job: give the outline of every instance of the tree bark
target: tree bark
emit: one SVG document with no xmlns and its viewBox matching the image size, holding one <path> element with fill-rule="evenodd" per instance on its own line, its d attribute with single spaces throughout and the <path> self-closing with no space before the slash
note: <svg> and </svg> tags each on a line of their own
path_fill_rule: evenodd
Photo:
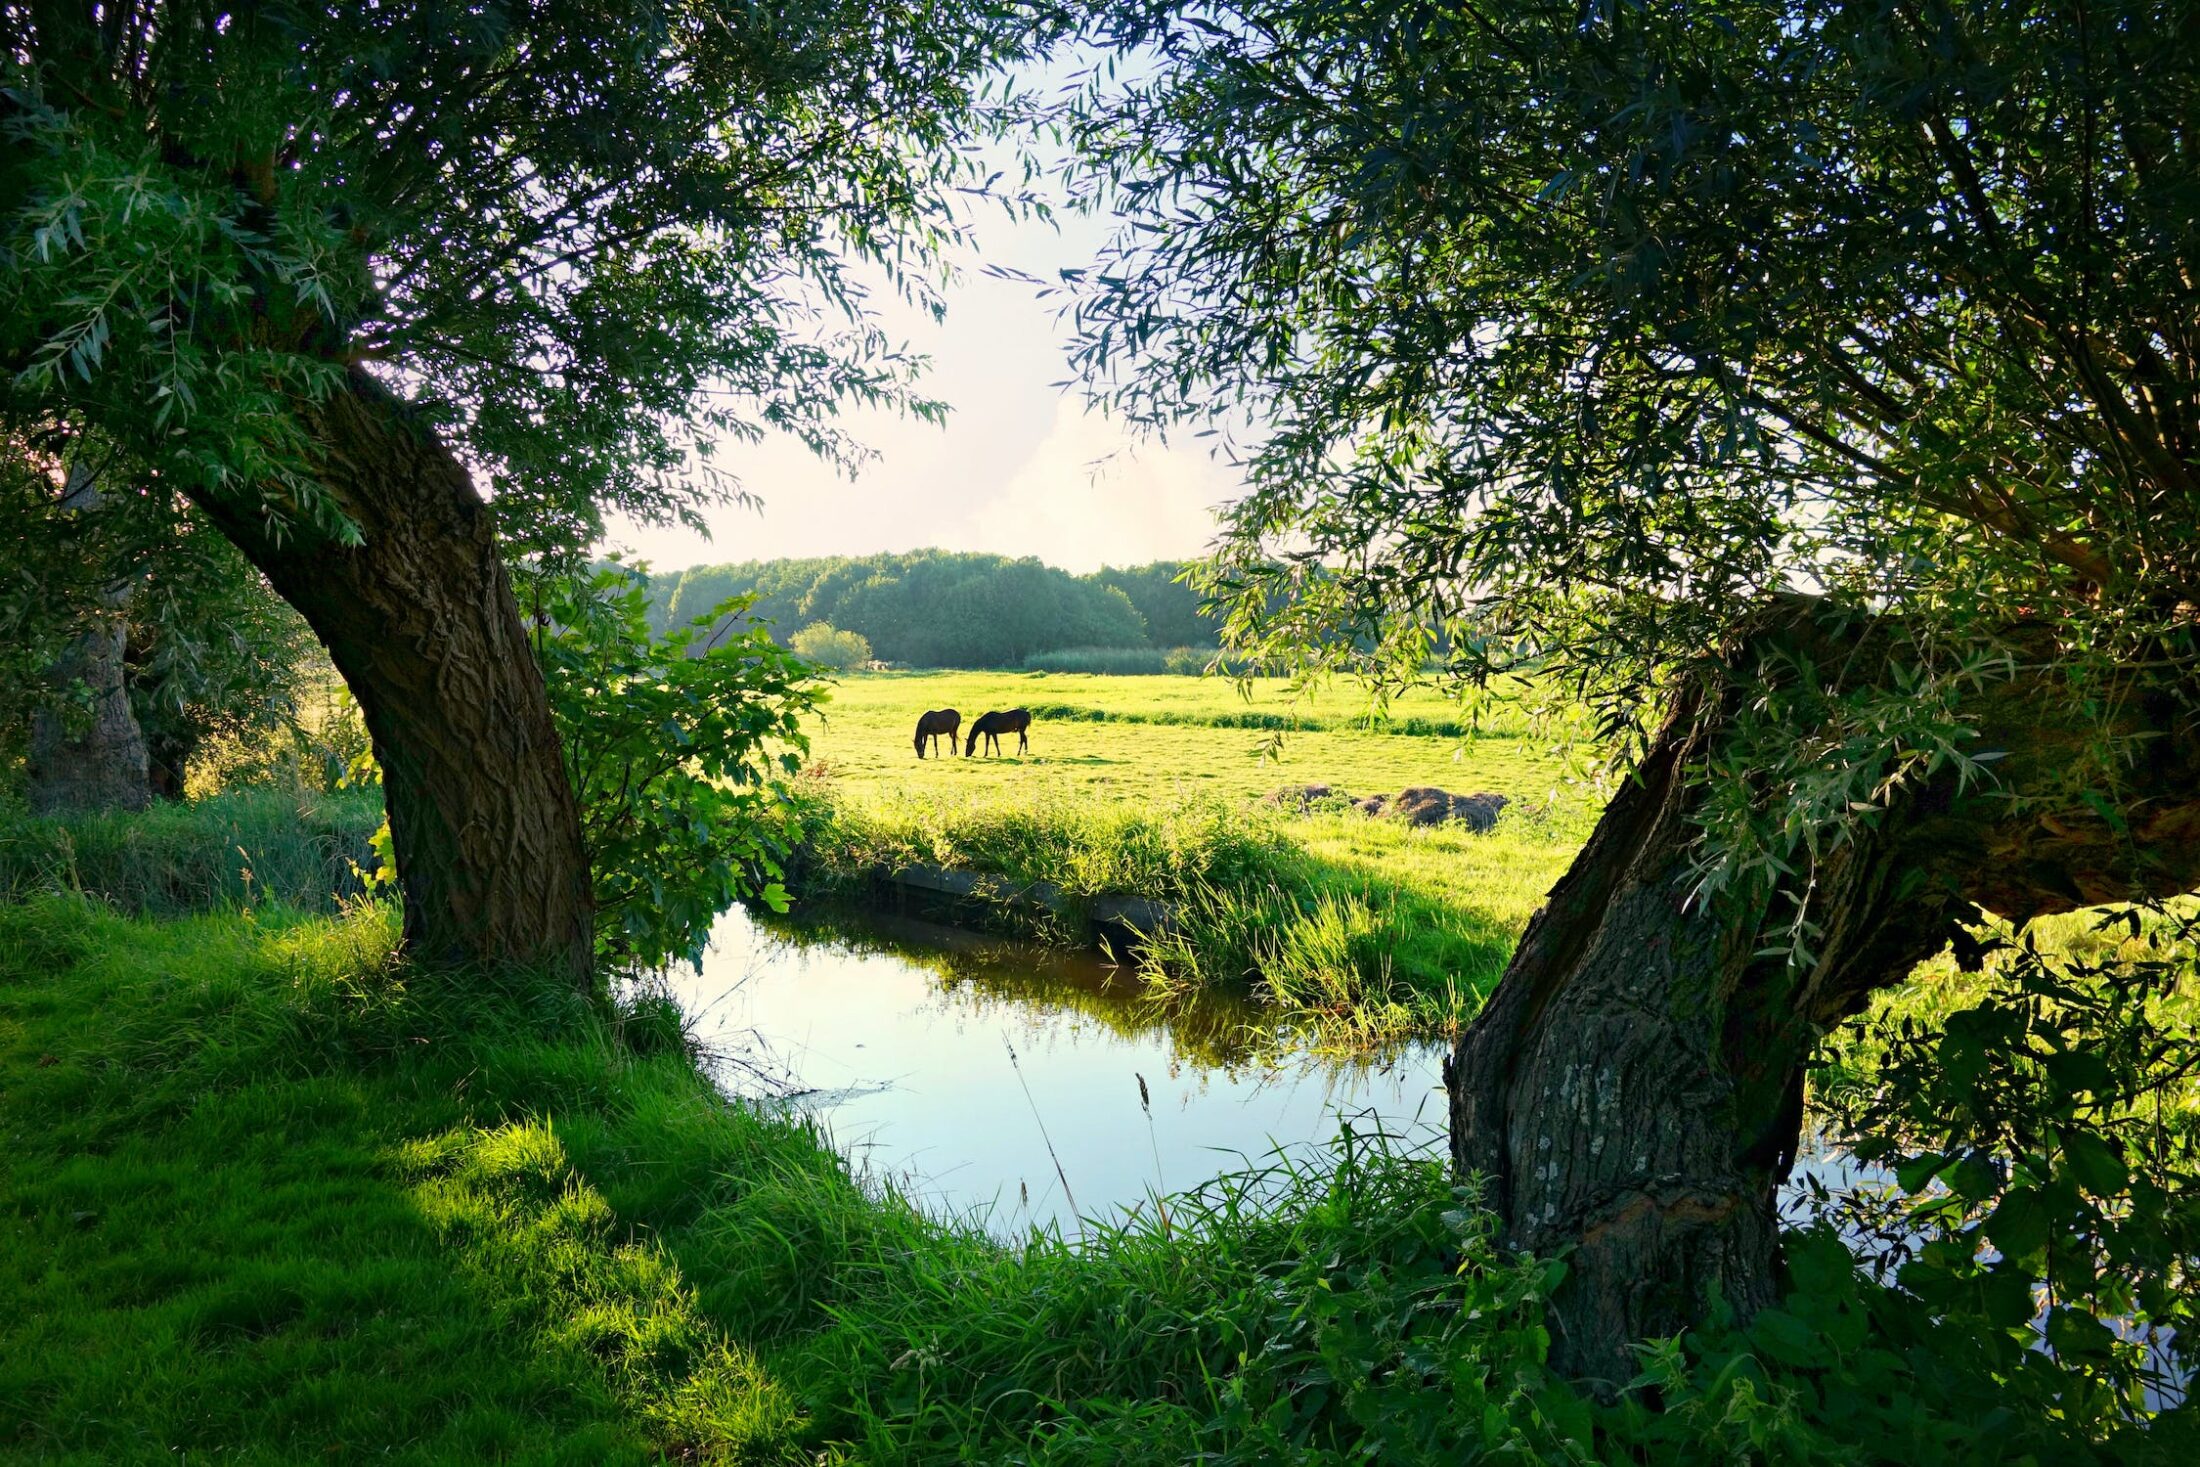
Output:
<svg viewBox="0 0 2200 1467">
<path fill-rule="evenodd" d="M 2116 709 L 2110 733 L 2135 740 L 2126 782 L 2104 810 L 2010 799 L 2058 789 L 2102 728 L 2045 677 L 2017 678 L 1980 696 L 1981 750 L 2006 750 L 1995 785 L 1960 792 L 1953 777 L 1926 783 L 1768 893 L 1690 905 L 1686 887 L 1705 757 L 1717 749 L 1740 711 L 1741 693 L 1684 696 L 1639 769 L 1533 920 L 1489 1004 L 1458 1042 L 1448 1069 L 1454 1164 L 1481 1181 L 1508 1247 L 1546 1255 L 1570 1248 L 1570 1270 L 1551 1301 L 1554 1365 L 1607 1396 L 1635 1374 L 1630 1345 L 1697 1324 L 1721 1301 L 1743 1319 L 1774 1300 L 1781 1284 L 1776 1194 L 1796 1156 L 1803 1114 L 1805 1068 L 1820 1037 L 1929 955 L 1979 906 L 2013 920 L 2100 902 L 2174 894 L 2200 886 L 2200 741 L 2193 724 L 2193 695 L 2133 672 L 2104 704 Z M 1833 649 L 1807 614 L 1744 647 L 1747 664 L 1809 640 L 1823 667 L 1829 650 L 1873 656 L 1872 637 Z M 1807 968 L 1767 954 L 1805 884 L 1818 927 Z"/>
<path fill-rule="evenodd" d="M 542 965 L 585 983 L 591 969 L 594 913 L 580 822 L 545 693 L 498 548 L 491 513 L 454 454 L 387 389 L 355 367 L 343 388 L 309 414 L 320 485 L 359 528 L 360 544 L 348 547 L 296 525 L 274 533 L 258 512 L 204 493 L 193 497 L 317 632 L 361 707 L 382 773 L 410 950 L 431 960 Z"/>
<path fill-rule="evenodd" d="M 32 713 L 27 761 L 27 802 L 34 813 L 47 815 L 107 811 L 143 811 L 151 802 L 147 748 L 127 695 L 125 660 L 129 583 L 119 582 L 103 589 L 99 604 L 52 668 L 52 678 L 64 695 L 80 683 L 89 693 L 89 717 L 71 717 L 58 708 L 39 708 Z M 96 513 L 101 499 L 96 476 L 87 466 L 73 465 L 62 498 L 63 509 L 80 516 Z"/>
</svg>

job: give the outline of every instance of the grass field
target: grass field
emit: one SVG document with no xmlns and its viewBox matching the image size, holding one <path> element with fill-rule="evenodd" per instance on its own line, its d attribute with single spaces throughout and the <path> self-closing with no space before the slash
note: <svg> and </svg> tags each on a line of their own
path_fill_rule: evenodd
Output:
<svg viewBox="0 0 2200 1467">
<path fill-rule="evenodd" d="M 1359 796 L 1430 784 L 1464 792 L 1487 788 L 1527 802 L 1574 797 L 1566 761 L 1552 756 L 1515 708 L 1489 720 L 1482 737 L 1464 736 L 1465 718 L 1457 706 L 1424 689 L 1393 705 L 1394 726 L 1442 729 L 1439 733 L 1390 733 L 1366 726 L 1364 704 L 1349 687 L 1332 688 L 1311 705 L 1292 706 L 1281 684 L 1264 679 L 1248 700 L 1226 679 L 1195 677 L 953 672 L 852 675 L 838 683 L 812 751 L 850 790 L 951 795 L 1089 794 L 1170 803 L 1204 795 L 1253 797 L 1287 783 L 1330 783 Z M 1029 756 L 916 761 L 911 743 L 916 716 L 929 708 L 955 707 L 967 722 L 985 710 L 1022 706 L 1035 712 Z M 1273 758 L 1262 757 L 1272 728 L 1295 719 Z"/>
<path fill-rule="evenodd" d="M 1148 952 L 1148 974 L 1159 990 L 1248 989 L 1339 1042 L 1362 1044 L 1453 1029 L 1476 1010 L 1508 958 L 1520 929 L 1584 838 L 1604 798 L 1510 706 L 1469 735 L 1460 708 L 1426 691 L 1398 701 L 1388 722 L 1368 725 L 1364 700 L 1347 687 L 1295 707 L 1277 682 L 1257 683 L 1250 698 L 1219 678 L 995 673 L 853 675 L 840 683 L 813 739 L 812 768 L 834 816 L 814 840 L 829 875 L 918 861 L 1052 881 L 1076 896 L 1131 892 L 1171 903 L 1183 919 L 1178 935 Z M 1424 785 L 1505 795 L 1514 803 L 1493 833 L 1414 828 L 1333 808 L 1303 815 L 1261 803 L 1278 787 L 1324 783 L 1356 797 Z M 916 758 L 911 737 L 918 712 L 952 705 L 970 719 L 987 709 L 1025 706 L 1035 714 L 1029 755 Z"/>
</svg>

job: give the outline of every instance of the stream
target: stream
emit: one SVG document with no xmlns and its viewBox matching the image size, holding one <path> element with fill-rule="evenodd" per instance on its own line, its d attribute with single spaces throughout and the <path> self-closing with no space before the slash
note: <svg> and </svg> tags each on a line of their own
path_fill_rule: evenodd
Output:
<svg viewBox="0 0 2200 1467">
<path fill-rule="evenodd" d="M 1114 1219 L 1225 1172 L 1287 1159 L 1303 1166 L 1325 1157 L 1343 1119 L 1420 1146 L 1442 1142 L 1441 1044 L 1419 1043 L 1375 1059 L 1316 1054 L 1266 1029 L 1258 1009 L 1238 1002 L 1162 1009 L 1142 997 L 1136 979 L 1094 957 L 900 917 L 836 915 L 830 924 L 759 919 L 736 907 L 720 922 L 701 970 L 678 973 L 671 985 L 723 1086 L 742 1093 L 777 1089 L 816 1119 L 864 1177 L 890 1186 L 933 1212 L 974 1220 L 1002 1237 L 1020 1237 L 1034 1224 L 1076 1233 L 1080 1218 Z"/>
<path fill-rule="evenodd" d="M 1112 1220 L 1226 1172 L 1260 1165 L 1325 1165 L 1342 1124 L 1386 1133 L 1402 1146 L 1442 1148 L 1445 1122 L 1441 1042 L 1417 1042 L 1374 1057 L 1315 1052 L 1243 1002 L 1160 1007 L 1143 998 L 1134 978 L 1094 957 L 900 917 L 836 914 L 829 922 L 759 919 L 737 907 L 720 922 L 702 969 L 679 972 L 671 986 L 723 1087 L 740 1094 L 777 1093 L 815 1118 L 860 1173 L 936 1213 L 973 1220 L 1006 1239 L 1037 1225 L 1077 1232 L 1081 1219 Z M 1806 1157 L 1790 1185 L 1790 1201 L 1808 1174 L 1838 1180 L 1854 1164 L 1838 1154 Z"/>
<path fill-rule="evenodd" d="M 1091 1223 L 1117 1221 L 1224 1173 L 1259 1167 L 1326 1167 L 1342 1124 L 1441 1155 L 1447 1121 L 1440 1069 L 1447 1044 L 1424 1040 L 1376 1057 L 1315 1052 L 1246 1002 L 1161 1007 L 1144 998 L 1134 977 L 1091 956 L 902 917 L 838 913 L 828 920 L 760 919 L 737 907 L 720 920 L 701 970 L 677 970 L 668 983 L 721 1087 L 764 1103 L 792 1106 L 813 1117 L 862 1179 L 897 1192 L 932 1214 L 970 1221 L 1011 1242 L 1038 1226 L 1075 1237 Z M 1788 1220 L 1805 1221 L 1813 1182 L 1832 1190 L 1890 1182 L 1892 1177 L 1805 1132 L 1804 1151 L 1779 1199 Z M 2150 1341 L 2173 1396 L 2148 1386 L 2149 1404 L 2163 1406 L 2184 1390 L 2164 1332 Z M 1860 1259 L 1890 1245 L 1844 1228 Z"/>
</svg>

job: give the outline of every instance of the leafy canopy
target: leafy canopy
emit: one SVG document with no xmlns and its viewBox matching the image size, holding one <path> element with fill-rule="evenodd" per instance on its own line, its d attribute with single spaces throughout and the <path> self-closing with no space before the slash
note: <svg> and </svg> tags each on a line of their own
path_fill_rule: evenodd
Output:
<svg viewBox="0 0 2200 1467">
<path fill-rule="evenodd" d="M 1407 0 L 1141 0 L 1111 10 L 1098 37 L 1138 63 L 1097 67 L 1071 111 L 1080 195 L 1124 226 L 1099 266 L 1073 278 L 1078 362 L 1099 397 L 1142 422 L 1215 430 L 1249 475 L 1209 585 L 1232 603 L 1234 639 L 1316 670 L 1349 666 L 1406 676 L 1434 646 L 1470 681 L 1527 658 L 1545 659 L 1602 698 L 1612 729 L 1638 729 L 1644 693 L 1785 589 L 1910 619 L 1922 664 L 2016 617 L 2053 623 L 2066 658 L 2184 643 L 2200 582 L 2200 183 L 2200 8 L 2186 0 L 1959 6 L 1940 0 L 1708 0 L 1672 5 L 1532 0 L 1498 6 Z M 1930 685 L 1900 693 L 1930 704 L 1956 695 Z"/>
<path fill-rule="evenodd" d="M 711 442 L 782 428 L 830 456 L 855 454 L 833 414 L 850 401 L 936 410 L 913 390 L 916 362 L 869 319 L 867 279 L 936 306 L 943 250 L 967 228 L 966 199 L 987 188 L 974 140 L 1021 108 L 1013 94 L 984 94 L 981 79 L 1033 39 L 1028 7 L 994 0 L 925 0 L 888 7 L 824 0 L 761 7 L 708 0 L 327 0 L 203 6 L 129 0 L 114 5 L 5 6 L 0 19 L 0 416 L 22 423 L 65 417 L 102 427 L 190 488 L 236 496 L 281 521 L 351 532 L 308 473 L 297 407 L 334 388 L 345 365 L 376 362 L 427 405 L 496 494 L 505 531 L 535 545 L 584 546 L 610 509 L 660 521 L 736 489 L 710 468 Z"/>
</svg>

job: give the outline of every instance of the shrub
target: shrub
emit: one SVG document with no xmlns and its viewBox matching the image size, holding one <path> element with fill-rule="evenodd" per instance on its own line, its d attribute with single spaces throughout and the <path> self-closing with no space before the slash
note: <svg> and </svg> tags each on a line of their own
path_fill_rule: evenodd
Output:
<svg viewBox="0 0 2200 1467">
<path fill-rule="evenodd" d="M 660 638 L 650 634 L 645 580 L 619 566 L 581 578 L 551 581 L 536 644 L 589 849 L 600 960 L 615 968 L 656 968 L 678 960 L 698 962 L 714 920 L 736 900 L 754 898 L 783 910 L 780 775 L 793 776 L 808 749 L 800 721 L 819 705 L 823 691 L 805 664 L 773 642 L 766 628 L 743 619 L 747 601 L 732 600 Z"/>
<path fill-rule="evenodd" d="M 799 657 L 817 666 L 844 671 L 862 667 L 872 660 L 871 646 L 867 638 L 858 633 L 837 628 L 824 621 L 811 623 L 795 633 L 790 641 L 791 648 Z"/>
</svg>

